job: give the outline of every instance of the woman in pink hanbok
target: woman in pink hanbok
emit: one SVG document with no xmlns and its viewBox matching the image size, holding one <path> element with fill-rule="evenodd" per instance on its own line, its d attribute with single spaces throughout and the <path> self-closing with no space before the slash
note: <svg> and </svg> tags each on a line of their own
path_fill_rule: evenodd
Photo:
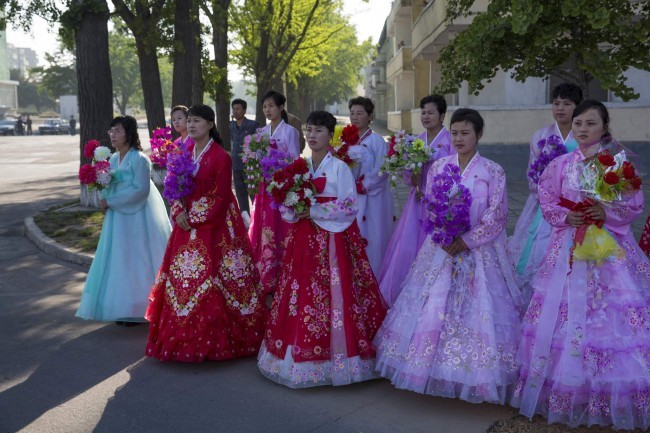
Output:
<svg viewBox="0 0 650 433">
<path fill-rule="evenodd" d="M 522 290 L 526 301 L 530 299 L 531 291 L 529 283 L 542 262 L 552 228 L 550 224 L 544 220 L 538 198 L 537 183 L 544 169 L 553 158 L 576 149 L 577 145 L 571 132 L 571 122 L 573 111 L 582 100 L 582 91 L 580 87 L 574 84 L 564 83 L 555 87 L 552 93 L 553 102 L 552 107 L 552 112 L 555 122 L 537 131 L 530 142 L 530 155 L 527 175 L 530 194 L 519 218 L 513 235 L 509 240 L 509 247 L 516 267 L 518 284 Z"/>
<path fill-rule="evenodd" d="M 463 214 L 469 223 L 469 229 L 451 239 L 439 240 L 439 236 L 449 233 L 444 227 L 427 236 L 403 285 L 403 289 L 388 314 L 374 341 L 377 353 L 377 370 L 397 387 L 436 396 L 458 398 L 475 403 L 486 401 L 503 404 L 517 380 L 518 369 L 515 360 L 519 336 L 521 298 L 506 249 L 505 229 L 508 211 L 505 173 L 499 165 L 478 155 L 477 146 L 483 130 L 483 119 L 476 110 L 458 109 L 452 114 L 450 130 L 456 154 L 441 158 L 434 162 L 429 171 L 425 198 L 438 197 L 445 206 L 461 206 L 463 210 L 454 210 L 452 221 L 461 220 Z M 470 196 L 459 203 L 449 198 L 450 191 L 469 191 Z M 431 215 L 445 219 L 450 213 L 435 209 Z M 446 173 L 456 173 L 457 178 L 450 189 Z"/>
<path fill-rule="evenodd" d="M 426 238 L 426 234 L 422 227 L 421 222 L 424 216 L 424 207 L 421 200 L 425 187 L 428 171 L 433 161 L 456 152 L 452 149 L 450 132 L 443 126 L 447 105 L 444 97 L 437 95 L 425 96 L 420 102 L 421 114 L 421 122 L 426 131 L 417 136 L 429 146 L 434 149 L 430 161 L 422 169 L 422 175 L 415 175 L 408 171 L 404 173 L 403 178 L 404 182 L 411 186 L 410 193 L 390 242 L 385 253 L 380 274 L 378 279 L 382 296 L 389 307 L 394 303 L 401 290 L 401 286 L 409 271 L 422 244 Z"/>
<path fill-rule="evenodd" d="M 350 119 L 351 123 L 357 126 L 360 136 L 358 143 L 366 149 L 369 155 L 363 158 L 359 168 L 355 173 L 357 192 L 360 196 L 357 220 L 361 234 L 368 243 L 366 250 L 374 274 L 379 275 L 384 255 L 393 231 L 395 219 L 392 192 L 389 186 L 389 176 L 379 174 L 388 150 L 386 141 L 379 135 L 373 132 L 369 125 L 374 115 L 374 104 L 369 98 L 357 97 L 349 100 Z"/>
<path fill-rule="evenodd" d="M 518 356 L 521 367 L 519 382 L 511 403 L 525 416 L 544 415 L 549 423 L 560 422 L 571 426 L 612 424 L 617 429 L 650 428 L 650 262 L 633 238 L 630 225 L 643 211 L 643 192 L 634 190 L 621 194 L 620 198 L 609 204 L 584 187 L 585 163 L 595 164 L 594 158 L 614 158 L 602 151 L 604 146 L 610 147 L 612 143 L 608 130 L 610 117 L 603 103 L 586 99 L 573 112 L 573 134 L 580 148 L 551 161 L 537 185 L 544 218 L 553 226 L 543 264 L 532 281 L 533 295 L 522 325 L 523 334 Z M 591 224 L 604 224 L 603 228 L 616 242 L 614 253 L 594 255 L 593 260 L 580 257 L 573 237 Z M 568 210 L 566 200 L 585 205 L 580 210 Z M 615 158 L 626 158 L 626 150 L 619 150 Z M 590 248 L 592 254 L 603 250 Z"/>
<path fill-rule="evenodd" d="M 311 113 L 307 120 L 307 139 L 312 155 L 308 163 L 317 194 L 315 204 L 298 214 L 294 209 L 283 208 L 283 215 L 291 226 L 282 263 L 280 282 L 274 301 L 258 360 L 260 371 L 269 379 L 292 388 L 300 388 L 324 385 L 343 385 L 376 378 L 373 348 L 371 342 L 385 315 L 376 280 L 370 267 L 356 221 L 357 210 L 355 181 L 349 168 L 344 162 L 332 156 L 327 149 L 337 121 L 329 112 L 317 111 Z"/>
<path fill-rule="evenodd" d="M 280 265 L 284 249 L 283 245 L 289 228 L 288 224 L 282 219 L 279 211 L 271 206 L 271 198 L 266 191 L 266 183 L 262 182 L 257 193 L 254 197 L 251 215 L 251 223 L 248 232 L 260 275 L 265 294 L 274 294 L 277 285 Z M 263 110 L 270 123 L 259 130 L 264 134 L 267 134 L 276 144 L 278 149 L 290 154 L 294 159 L 299 158 L 300 152 L 299 131 L 287 123 L 287 116 L 284 106 L 287 100 L 281 93 L 270 91 L 263 96 Z"/>
</svg>

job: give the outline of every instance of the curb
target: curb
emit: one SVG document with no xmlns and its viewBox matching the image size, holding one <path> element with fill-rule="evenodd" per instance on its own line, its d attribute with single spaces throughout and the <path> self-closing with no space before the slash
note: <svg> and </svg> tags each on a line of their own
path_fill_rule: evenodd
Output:
<svg viewBox="0 0 650 433">
<path fill-rule="evenodd" d="M 47 254 L 65 261 L 89 267 L 93 261 L 94 255 L 81 252 L 77 252 L 67 249 L 66 247 L 46 236 L 35 223 L 32 216 L 24 219 L 24 235 L 42 251 Z"/>
</svg>

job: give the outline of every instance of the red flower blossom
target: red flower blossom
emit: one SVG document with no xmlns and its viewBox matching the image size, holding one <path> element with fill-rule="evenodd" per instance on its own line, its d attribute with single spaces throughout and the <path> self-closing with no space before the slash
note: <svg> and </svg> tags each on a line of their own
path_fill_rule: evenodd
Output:
<svg viewBox="0 0 650 433">
<path fill-rule="evenodd" d="M 637 177 L 634 178 L 630 180 L 630 182 L 631 187 L 635 190 L 641 189 L 640 188 L 642 184 L 641 178 Z"/>
<path fill-rule="evenodd" d="M 99 141 L 95 140 L 90 140 L 85 144 L 84 149 L 84 157 L 91 159 L 94 157 L 94 153 L 95 149 L 101 145 Z"/>
<path fill-rule="evenodd" d="M 618 183 L 620 180 L 619 176 L 615 173 L 615 172 L 611 171 L 604 175 L 603 180 L 606 183 L 610 185 L 614 185 Z"/>
<path fill-rule="evenodd" d="M 598 156 L 598 159 L 601 164 L 606 167 L 610 167 L 615 165 L 616 164 L 615 160 L 613 156 L 607 153 L 603 153 Z"/>
<path fill-rule="evenodd" d="M 81 166 L 79 170 L 79 179 L 82 184 L 87 185 L 92 184 L 96 182 L 96 172 L 94 167 L 90 164 L 86 164 Z"/>
<path fill-rule="evenodd" d="M 351 145 L 356 145 L 359 139 L 359 131 L 356 125 L 351 124 L 344 127 L 341 133 L 341 141 L 346 144 Z"/>
<path fill-rule="evenodd" d="M 632 179 L 636 177 L 636 173 L 634 167 L 631 163 L 627 161 L 623 163 L 623 168 L 622 172 L 625 179 Z"/>
</svg>

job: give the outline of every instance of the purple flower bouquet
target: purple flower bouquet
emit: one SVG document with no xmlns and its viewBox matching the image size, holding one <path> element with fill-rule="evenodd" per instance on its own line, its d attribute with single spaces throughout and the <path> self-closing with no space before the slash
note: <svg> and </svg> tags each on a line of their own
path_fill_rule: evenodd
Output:
<svg viewBox="0 0 650 433">
<path fill-rule="evenodd" d="M 179 200 L 190 194 L 193 190 L 195 186 L 194 177 L 194 172 L 196 165 L 190 152 L 183 145 L 183 148 L 168 154 L 166 163 L 167 169 L 167 174 L 164 181 L 164 186 L 163 197 L 170 201 Z"/>
<path fill-rule="evenodd" d="M 528 173 L 528 177 L 533 183 L 537 184 L 541 175 L 550 162 L 557 157 L 567 153 L 567 149 L 558 135 L 552 135 L 549 137 L 538 141 L 537 146 L 540 152 L 539 156 L 535 161 L 531 162 Z"/>
<path fill-rule="evenodd" d="M 440 173 L 435 176 L 429 190 L 423 199 L 428 218 L 422 221 L 422 226 L 426 233 L 431 234 L 434 243 L 445 246 L 450 245 L 457 237 L 470 230 L 470 208 L 472 201 L 471 191 L 461 183 L 460 168 L 452 164 L 447 164 Z"/>
</svg>

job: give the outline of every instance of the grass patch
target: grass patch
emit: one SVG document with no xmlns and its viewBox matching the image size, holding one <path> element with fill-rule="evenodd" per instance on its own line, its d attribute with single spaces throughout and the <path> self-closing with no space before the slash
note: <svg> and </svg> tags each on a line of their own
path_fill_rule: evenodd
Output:
<svg viewBox="0 0 650 433">
<path fill-rule="evenodd" d="M 100 211 L 68 211 L 59 207 L 49 209 L 34 216 L 34 220 L 36 224 L 45 235 L 66 246 L 79 251 L 90 253 L 94 253 L 96 249 L 101 231 L 104 217 Z"/>
</svg>

